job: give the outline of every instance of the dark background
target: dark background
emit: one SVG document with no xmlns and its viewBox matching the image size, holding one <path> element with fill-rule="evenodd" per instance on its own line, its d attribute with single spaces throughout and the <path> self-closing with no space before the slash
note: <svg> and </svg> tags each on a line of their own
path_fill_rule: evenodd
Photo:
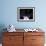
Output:
<svg viewBox="0 0 46 46">
<path fill-rule="evenodd" d="M 30 18 L 28 19 L 33 19 L 33 9 L 20 9 L 20 19 L 23 19 L 23 16 L 26 16 Z"/>
</svg>

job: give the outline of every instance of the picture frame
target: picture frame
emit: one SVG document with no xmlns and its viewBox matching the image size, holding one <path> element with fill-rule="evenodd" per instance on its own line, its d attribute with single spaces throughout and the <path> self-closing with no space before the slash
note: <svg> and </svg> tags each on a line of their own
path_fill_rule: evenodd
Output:
<svg viewBox="0 0 46 46">
<path fill-rule="evenodd" d="M 35 7 L 18 7 L 17 10 L 17 21 L 20 22 L 34 22 L 35 20 Z"/>
</svg>

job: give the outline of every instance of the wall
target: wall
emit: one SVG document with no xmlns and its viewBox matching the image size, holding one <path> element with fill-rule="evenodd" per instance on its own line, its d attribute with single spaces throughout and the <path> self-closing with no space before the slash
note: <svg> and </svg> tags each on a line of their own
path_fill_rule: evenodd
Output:
<svg viewBox="0 0 46 46">
<path fill-rule="evenodd" d="M 37 27 L 42 28 L 46 33 L 46 0 L 0 0 L 0 34 L 2 32 L 2 29 L 6 27 L 10 24 L 12 24 L 17 28 L 23 29 L 24 28 L 39 28 Z M 17 7 L 25 7 L 23 6 L 30 7 L 35 7 L 35 22 L 17 22 Z M 0 36 L 1 36 L 2 35 L 0 35 Z"/>
<path fill-rule="evenodd" d="M 46 5 L 46 0 L 0 0 L 1 7 L 0 11 L 1 9 L 0 20 L 0 25 L 3 25 L 3 27 L 9 25 L 9 24 L 13 24 L 16 28 L 30 28 L 28 27 L 32 28 L 37 28 L 38 27 L 42 28 L 46 28 L 46 20 L 45 22 L 46 18 L 46 7 L 45 3 Z M 35 22 L 17 22 L 17 7 L 25 7 L 23 6 L 30 7 L 35 7 Z"/>
</svg>

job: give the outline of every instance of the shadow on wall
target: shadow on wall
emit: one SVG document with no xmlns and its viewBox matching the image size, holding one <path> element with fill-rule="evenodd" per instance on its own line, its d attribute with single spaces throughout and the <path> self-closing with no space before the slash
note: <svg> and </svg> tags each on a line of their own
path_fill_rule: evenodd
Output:
<svg viewBox="0 0 46 46">
<path fill-rule="evenodd" d="M 7 29 L 4 30 L 4 28 L 6 28 L 4 24 L 0 24 L 0 43 L 2 43 L 2 40 L 3 32 L 7 31 L 5 30 Z"/>
</svg>

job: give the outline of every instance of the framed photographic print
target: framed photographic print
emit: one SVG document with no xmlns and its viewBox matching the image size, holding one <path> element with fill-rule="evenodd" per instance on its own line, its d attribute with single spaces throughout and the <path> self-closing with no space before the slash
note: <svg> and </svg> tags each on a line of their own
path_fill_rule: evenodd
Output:
<svg viewBox="0 0 46 46">
<path fill-rule="evenodd" d="M 35 7 L 18 7 L 17 10 L 17 21 L 24 22 L 34 22 L 35 20 Z"/>
</svg>

